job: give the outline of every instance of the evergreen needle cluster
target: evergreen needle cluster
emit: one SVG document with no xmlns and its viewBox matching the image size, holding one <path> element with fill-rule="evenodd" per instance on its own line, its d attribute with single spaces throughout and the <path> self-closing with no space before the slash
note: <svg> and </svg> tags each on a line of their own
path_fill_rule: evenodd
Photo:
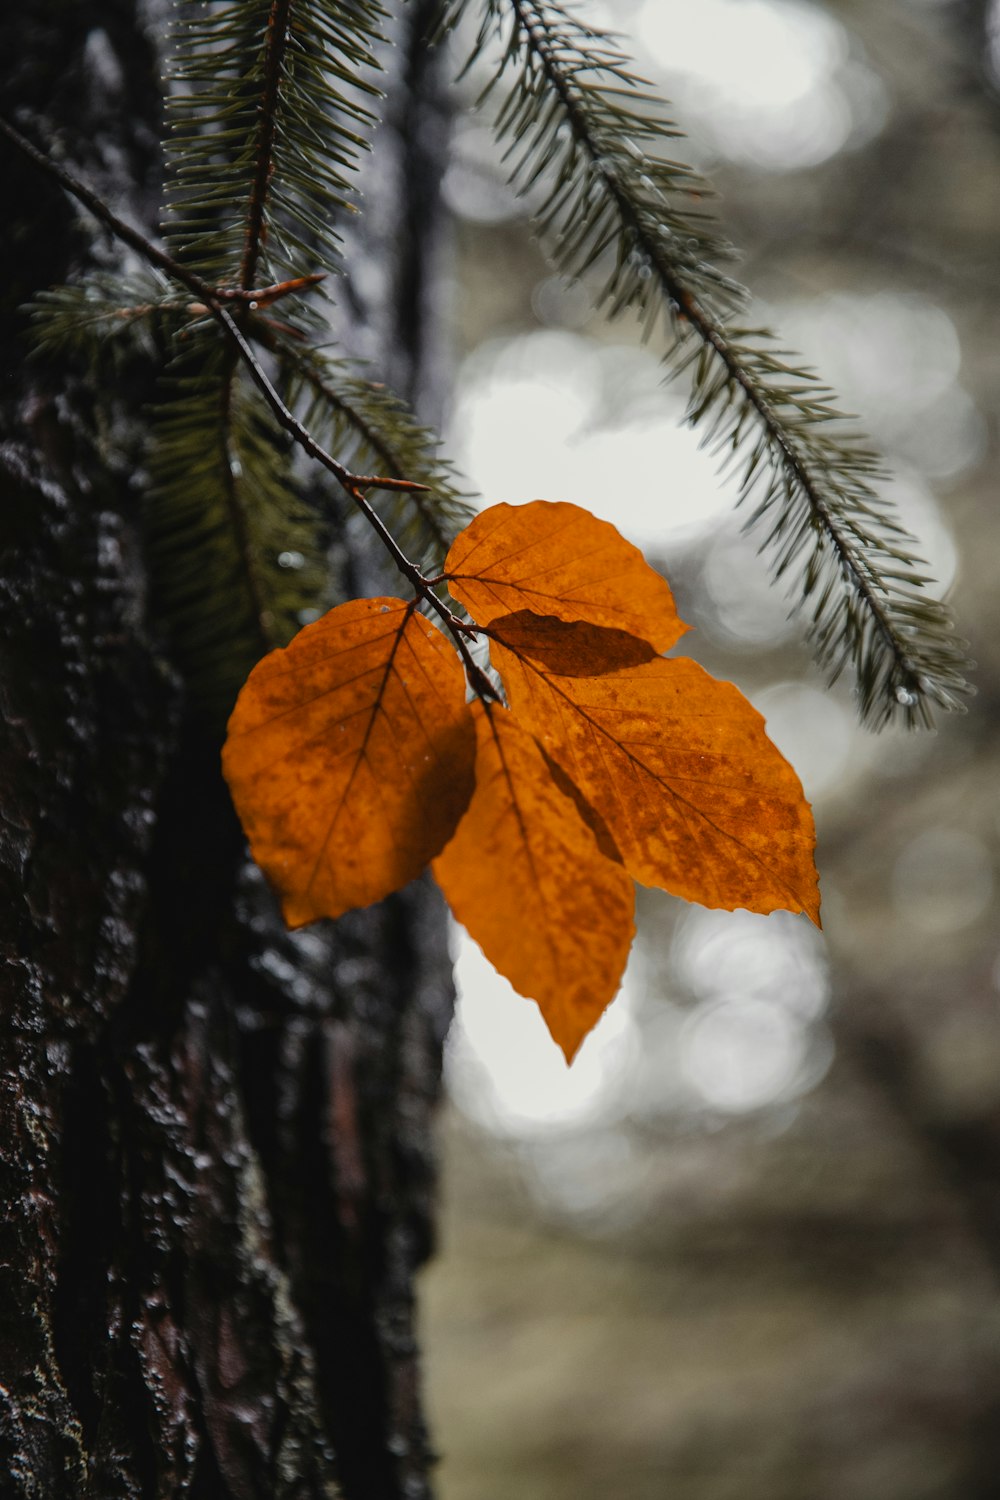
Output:
<svg viewBox="0 0 1000 1500">
<path fill-rule="evenodd" d="M 207 281 L 251 287 L 314 270 L 317 259 L 329 270 L 339 251 L 337 226 L 344 212 L 355 212 L 353 181 L 359 153 L 368 148 L 377 116 L 378 89 L 373 81 L 385 12 L 377 0 L 237 0 L 224 4 L 181 0 L 174 28 L 168 108 L 168 244 L 179 259 L 189 259 Z"/>
<path fill-rule="evenodd" d="M 330 334 L 329 306 L 301 288 L 281 297 L 272 316 L 269 298 L 283 282 L 339 269 L 339 228 L 354 209 L 354 170 L 378 120 L 378 56 L 386 13 L 376 0 L 179 0 L 168 62 L 165 241 L 170 257 L 226 299 L 247 341 L 261 352 L 282 399 L 347 469 L 415 480 L 429 490 L 379 496 L 375 505 L 409 554 L 435 569 L 469 512 L 433 434 L 357 365 L 316 345 Z M 189 682 L 206 710 L 221 719 L 255 659 L 332 603 L 328 543 L 350 512 L 336 486 L 305 476 L 297 454 L 211 314 L 178 280 L 151 270 L 124 277 L 103 276 L 41 295 L 34 308 L 39 349 L 70 346 L 120 368 L 131 360 L 161 363 L 162 375 L 151 423 L 147 524 L 155 590 Z"/>
<path fill-rule="evenodd" d="M 776 348 L 770 332 L 744 326 L 746 294 L 723 270 L 729 251 L 704 207 L 709 191 L 693 170 L 666 154 L 678 132 L 612 35 L 585 23 L 577 10 L 553 0 L 453 0 L 442 20 L 446 30 L 471 11 L 480 17 L 468 64 L 491 63 L 494 71 L 480 101 L 502 94 L 492 116 L 518 190 L 540 200 L 533 214 L 542 240 L 557 267 L 571 280 L 602 272 L 597 298 L 613 317 L 631 309 L 649 334 L 662 321 L 669 333 L 668 366 L 691 379 L 687 418 L 704 429 L 705 441 L 741 470 L 741 498 L 780 577 L 795 571 L 811 644 L 831 681 L 853 666 L 861 717 L 876 728 L 894 717 L 928 724 L 934 708 L 960 708 L 967 662 L 948 611 L 933 595 L 911 538 L 878 488 L 880 462 L 839 411 L 834 394 L 794 356 Z"/>
<path fill-rule="evenodd" d="M 121 361 L 155 352 L 164 367 L 152 441 L 150 523 L 155 579 L 189 674 L 204 698 L 223 710 L 255 657 L 329 602 L 324 582 L 329 522 L 344 523 L 343 498 L 304 479 L 289 439 L 244 368 L 219 312 L 191 298 L 192 277 L 227 304 L 244 340 L 260 350 L 282 401 L 344 468 L 426 484 L 426 492 L 383 491 L 370 502 L 408 558 L 432 572 L 469 510 L 433 437 L 382 387 L 328 346 L 328 320 L 295 281 L 337 268 L 343 215 L 354 211 L 354 170 L 379 118 L 378 61 L 388 11 L 376 0 L 179 0 L 170 65 L 166 245 L 158 270 L 46 293 L 35 306 L 41 345 L 77 344 Z M 862 716 L 875 727 L 894 717 L 929 723 L 933 707 L 957 708 L 965 691 L 963 648 L 890 506 L 878 492 L 879 462 L 838 411 L 832 392 L 763 330 L 745 327 L 745 294 L 725 269 L 729 255 L 698 175 L 669 153 L 678 131 L 616 41 L 559 0 L 442 0 L 441 33 L 468 14 L 476 27 L 468 65 L 490 66 L 491 114 L 518 190 L 531 196 L 540 235 L 558 269 L 573 279 L 598 277 L 596 298 L 612 317 L 631 310 L 649 333 L 660 323 L 669 333 L 668 368 L 690 378 L 689 418 L 742 477 L 742 498 L 779 575 L 796 578 L 810 638 L 831 679 L 853 667 Z"/>
</svg>

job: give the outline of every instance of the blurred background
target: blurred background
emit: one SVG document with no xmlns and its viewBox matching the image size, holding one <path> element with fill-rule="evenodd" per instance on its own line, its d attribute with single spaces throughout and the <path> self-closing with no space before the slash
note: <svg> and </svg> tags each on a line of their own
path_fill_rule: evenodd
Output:
<svg viewBox="0 0 1000 1500">
<path fill-rule="evenodd" d="M 447 447 L 488 501 L 572 500 L 613 521 L 666 571 L 693 631 L 680 648 L 741 687 L 766 716 L 772 737 L 796 767 L 817 815 L 825 933 L 794 917 L 716 913 L 639 889 L 640 928 L 622 993 L 568 1071 L 532 1004 L 514 995 L 460 931 L 454 936 L 461 1005 L 449 1042 L 442 1245 L 423 1285 L 429 1390 L 445 1500 L 903 1500 L 995 1500 L 1000 1493 L 1000 814 L 996 753 L 1000 698 L 1000 526 L 996 482 L 1000 376 L 1000 5 L 939 0 L 593 0 L 586 13 L 632 38 L 639 66 L 671 99 L 696 163 L 712 177 L 756 303 L 751 322 L 769 323 L 823 372 L 892 463 L 894 497 L 957 612 L 979 665 L 971 711 L 930 733 L 869 735 L 857 727 L 848 689 L 825 690 L 711 460 L 681 423 L 682 394 L 662 386 L 657 354 L 626 320 L 610 325 L 590 315 L 587 293 L 548 272 L 479 116 L 459 120 L 446 187 L 457 228 L 453 340 L 457 374 Z"/>
</svg>

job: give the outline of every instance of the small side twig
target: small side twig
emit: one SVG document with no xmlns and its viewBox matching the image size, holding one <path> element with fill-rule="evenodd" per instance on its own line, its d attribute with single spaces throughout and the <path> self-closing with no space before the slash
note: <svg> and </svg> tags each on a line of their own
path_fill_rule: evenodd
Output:
<svg viewBox="0 0 1000 1500">
<path fill-rule="evenodd" d="M 254 320 L 249 331 L 254 338 L 270 351 L 281 355 L 316 395 L 348 420 L 376 455 L 398 477 L 402 477 L 403 465 L 390 444 L 340 392 L 334 390 L 300 352 L 282 346 L 275 332 L 288 334 L 288 327 L 277 328 L 273 319 Z M 413 501 L 423 521 L 443 551 L 447 551 L 449 539 L 441 522 L 419 491 L 414 491 Z"/>
<path fill-rule="evenodd" d="M 253 310 L 270 307 L 273 303 L 290 294 L 307 290 L 326 280 L 326 272 L 320 272 L 299 277 L 257 288 L 247 289 L 240 287 L 216 287 L 215 292 L 216 300 L 238 302 Z"/>
</svg>

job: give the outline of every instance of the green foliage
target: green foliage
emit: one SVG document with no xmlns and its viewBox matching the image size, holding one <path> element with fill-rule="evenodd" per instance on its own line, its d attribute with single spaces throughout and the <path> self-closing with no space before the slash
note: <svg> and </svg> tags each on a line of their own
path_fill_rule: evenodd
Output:
<svg viewBox="0 0 1000 1500">
<path fill-rule="evenodd" d="M 195 692 L 217 718 L 231 707 L 231 686 L 269 647 L 285 644 L 301 625 L 300 611 L 316 606 L 327 587 L 320 525 L 315 514 L 299 501 L 289 479 L 290 443 L 240 372 L 233 372 L 213 330 L 203 328 L 163 378 L 163 394 L 154 423 L 148 515 L 154 589 L 173 630 L 177 652 Z"/>
<path fill-rule="evenodd" d="M 653 265 L 643 240 L 666 246 L 666 258 L 691 291 L 720 312 L 739 305 L 743 290 L 714 264 L 731 254 L 714 218 L 702 207 L 712 193 L 702 178 L 689 167 L 664 155 L 666 143 L 681 136 L 662 99 L 649 91 L 611 37 L 579 21 L 566 7 L 527 0 L 481 0 L 482 17 L 464 70 L 481 61 L 495 70 L 478 100 L 480 108 L 493 99 L 492 122 L 509 164 L 510 180 L 522 194 L 533 190 L 542 198 L 532 213 L 551 257 L 566 276 L 579 279 L 594 266 L 612 261 L 598 298 L 613 316 L 634 307 L 651 330 L 666 310 L 653 285 Z M 443 29 L 451 29 L 462 14 L 475 8 L 470 0 L 454 0 L 443 18 Z"/>
<path fill-rule="evenodd" d="M 886 498 L 877 491 L 880 463 L 837 408 L 835 397 L 799 359 L 775 348 L 769 331 L 742 326 L 747 295 L 719 268 L 729 251 L 703 206 L 710 193 L 695 173 L 665 154 L 677 131 L 613 37 L 584 23 L 569 5 L 548 0 L 452 0 L 442 17 L 445 30 L 475 10 L 480 19 L 469 62 L 490 61 L 495 71 L 481 101 L 506 86 L 508 92 L 493 117 L 518 191 L 542 196 L 533 216 L 555 265 L 571 279 L 602 270 L 598 301 L 614 317 L 631 310 L 649 334 L 662 321 L 669 335 L 668 365 L 691 379 L 687 419 L 703 427 L 706 442 L 741 470 L 743 501 L 780 578 L 795 568 L 807 627 L 817 658 L 831 680 L 853 666 L 861 716 L 876 728 L 891 718 L 928 723 L 934 707 L 957 708 L 965 691 L 963 643 L 956 640 L 948 610 L 927 591 L 931 583 Z"/>
<path fill-rule="evenodd" d="M 352 177 L 378 115 L 363 100 L 379 97 L 370 75 L 377 70 L 376 50 L 385 13 L 378 1 L 293 0 L 181 0 L 173 33 L 172 86 L 168 99 L 168 244 L 177 258 L 191 263 L 207 281 L 248 288 L 331 266 L 337 258 L 337 217 L 353 210 Z"/>
<path fill-rule="evenodd" d="M 135 357 L 147 360 L 158 356 L 156 320 L 175 321 L 181 306 L 163 279 L 150 271 L 126 275 L 105 273 L 92 275 L 86 282 L 39 291 L 29 309 L 35 332 L 34 350 L 37 356 L 70 355 L 92 366 L 96 363 L 119 370 Z"/>
<path fill-rule="evenodd" d="M 215 721 L 225 716 L 248 669 L 265 650 L 288 640 L 304 619 L 333 603 L 326 546 L 331 516 L 344 516 L 324 481 L 305 480 L 291 445 L 205 306 L 168 276 L 152 271 L 129 277 L 103 276 L 41 294 L 33 309 L 40 350 L 69 349 L 104 374 L 137 358 L 167 364 L 152 422 L 147 532 L 156 598 L 173 638 L 175 653 L 198 701 Z M 385 12 L 375 0 L 252 0 L 231 4 L 181 0 L 173 32 L 168 110 L 166 241 L 174 258 L 212 287 L 246 290 L 336 267 L 339 223 L 353 210 L 352 175 L 374 123 L 376 53 Z M 274 376 L 288 403 L 347 466 L 426 483 L 430 493 L 382 495 L 376 502 L 386 521 L 420 560 L 442 559 L 453 534 L 469 517 L 449 467 L 437 454 L 437 439 L 357 366 L 311 347 L 326 323 L 300 294 L 282 299 L 280 320 L 245 299 L 228 303 L 245 338 L 274 358 Z"/>
<path fill-rule="evenodd" d="M 179 0 L 171 65 L 166 236 L 173 260 L 149 248 L 165 271 L 43 293 L 34 310 L 41 347 L 61 345 L 118 365 L 134 356 L 171 362 L 155 427 L 150 532 L 157 587 L 188 674 L 205 701 L 228 706 L 248 665 L 271 643 L 286 639 L 304 611 L 327 605 L 323 517 L 343 519 L 340 500 L 302 476 L 268 393 L 242 373 L 234 329 L 260 351 L 287 406 L 346 469 L 425 483 L 427 493 L 373 492 L 368 500 L 408 559 L 433 572 L 469 511 L 432 435 L 363 370 L 318 345 L 329 332 L 305 296 L 274 285 L 336 267 L 338 225 L 353 208 L 353 173 L 378 116 L 375 76 L 385 10 L 378 0 Z M 961 706 L 963 649 L 891 507 L 878 491 L 879 463 L 811 371 L 746 322 L 746 295 L 725 270 L 730 251 L 706 205 L 711 194 L 696 173 L 670 155 L 678 131 L 616 42 L 557 0 L 443 0 L 442 27 L 478 13 L 470 61 L 493 68 L 486 93 L 516 188 L 530 195 L 541 235 L 556 265 L 570 278 L 597 277 L 596 298 L 612 317 L 631 312 L 647 332 L 666 329 L 668 370 L 690 379 L 689 419 L 742 479 L 742 500 L 780 577 L 794 578 L 816 654 L 831 678 L 853 667 L 862 716 L 876 727 L 893 717 L 928 723 L 933 708 Z M 136 235 L 119 223 L 116 231 L 135 247 Z"/>
</svg>

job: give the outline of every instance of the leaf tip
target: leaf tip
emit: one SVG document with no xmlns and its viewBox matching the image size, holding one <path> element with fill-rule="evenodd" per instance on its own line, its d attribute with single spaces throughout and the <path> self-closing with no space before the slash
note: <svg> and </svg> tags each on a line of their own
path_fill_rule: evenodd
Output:
<svg viewBox="0 0 1000 1500">
<path fill-rule="evenodd" d="M 595 1026 L 599 1017 L 589 1018 L 584 1025 L 559 1025 L 542 1010 L 542 1014 L 553 1041 L 563 1055 L 567 1068 L 571 1066 L 577 1057 L 584 1042 Z"/>
<path fill-rule="evenodd" d="M 291 931 L 300 929 L 326 916 L 337 917 L 343 913 L 317 910 L 313 904 L 295 893 L 284 893 L 279 891 L 279 895 L 282 917 L 287 928 Z"/>
<path fill-rule="evenodd" d="M 583 1038 L 581 1037 L 577 1042 L 571 1043 L 566 1040 L 554 1039 L 564 1057 L 567 1068 L 571 1066 L 577 1055 L 582 1044 Z"/>
</svg>

